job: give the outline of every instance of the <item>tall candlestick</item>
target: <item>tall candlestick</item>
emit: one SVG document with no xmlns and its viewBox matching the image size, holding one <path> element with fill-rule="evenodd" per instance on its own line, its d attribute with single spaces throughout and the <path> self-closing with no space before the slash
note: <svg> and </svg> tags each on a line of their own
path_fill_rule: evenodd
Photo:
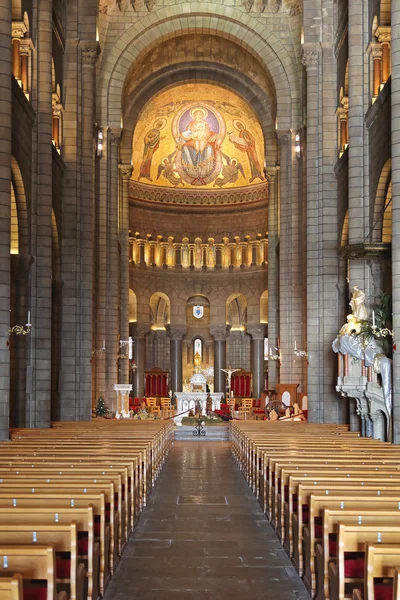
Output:
<svg viewBox="0 0 400 600">
<path fill-rule="evenodd" d="M 295 339 L 295 344 L 294 349 L 297 350 L 297 343 Z"/>
<path fill-rule="evenodd" d="M 374 328 L 376 327 L 375 320 L 375 313 L 373 310 L 372 315 L 372 327 Z"/>
<path fill-rule="evenodd" d="M 105 349 L 105 341 L 103 338 L 103 344 L 102 349 Z"/>
<path fill-rule="evenodd" d="M 31 326 L 30 319 L 30 311 L 28 311 L 28 318 L 26 326 L 29 327 Z"/>
</svg>

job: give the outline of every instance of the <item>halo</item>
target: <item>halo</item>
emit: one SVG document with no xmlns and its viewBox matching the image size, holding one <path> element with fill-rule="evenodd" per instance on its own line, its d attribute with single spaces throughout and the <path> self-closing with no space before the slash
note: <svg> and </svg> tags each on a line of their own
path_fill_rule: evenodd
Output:
<svg viewBox="0 0 400 600">
<path fill-rule="evenodd" d="M 158 117 L 154 122 L 153 127 L 154 129 L 158 129 L 160 130 L 164 128 L 167 122 L 167 119 L 163 117 Z M 162 124 L 158 127 L 156 127 L 157 124 L 161 123 L 159 124 Z"/>
<path fill-rule="evenodd" d="M 233 126 L 237 129 L 239 129 L 238 124 L 242 125 L 245 130 L 245 126 L 243 122 L 237 119 L 236 119 L 234 120 L 233 121 Z"/>
<path fill-rule="evenodd" d="M 203 114 L 203 119 L 205 119 L 208 115 L 208 110 L 202 106 L 196 106 L 190 110 L 190 115 L 193 119 L 194 117 L 194 113 L 198 111 L 201 111 Z"/>
</svg>

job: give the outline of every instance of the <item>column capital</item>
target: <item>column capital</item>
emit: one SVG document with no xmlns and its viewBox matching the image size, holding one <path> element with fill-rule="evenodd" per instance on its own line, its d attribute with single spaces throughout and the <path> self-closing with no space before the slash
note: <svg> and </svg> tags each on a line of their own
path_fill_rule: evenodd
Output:
<svg viewBox="0 0 400 600">
<path fill-rule="evenodd" d="M 211 335 L 214 339 L 214 341 L 225 341 L 228 334 L 231 326 L 229 325 L 212 325 L 209 329 Z"/>
<path fill-rule="evenodd" d="M 382 48 L 380 43 L 378 42 L 370 42 L 367 48 L 367 53 L 370 54 L 373 60 L 382 58 Z"/>
<path fill-rule="evenodd" d="M 134 336 L 132 337 L 136 338 L 143 339 L 150 330 L 150 328 L 149 323 L 134 323 L 133 326 L 133 330 Z"/>
<path fill-rule="evenodd" d="M 343 106 L 339 106 L 336 111 L 336 116 L 342 121 L 346 121 L 347 119 L 348 113 L 348 109 L 344 108 Z"/>
<path fill-rule="evenodd" d="M 381 44 L 382 43 L 389 44 L 391 41 L 391 27 L 389 26 L 380 26 L 376 29 L 375 34 L 375 36 Z"/>
<path fill-rule="evenodd" d="M 166 328 L 171 339 L 171 340 L 178 341 L 182 340 L 183 337 L 186 333 L 187 329 L 186 325 L 167 325 Z"/>
<path fill-rule="evenodd" d="M 13 21 L 12 24 L 12 38 L 15 39 L 19 39 L 23 38 L 27 31 L 26 25 L 22 22 L 17 21 Z"/>
<path fill-rule="evenodd" d="M 112 144 L 118 145 L 121 139 L 122 131 L 122 129 L 118 127 L 110 127 L 108 130 Z"/>
<path fill-rule="evenodd" d="M 265 175 L 267 179 L 268 183 L 273 184 L 276 176 L 276 167 L 266 167 L 265 171 Z"/>
<path fill-rule="evenodd" d="M 83 64 L 94 65 L 97 61 L 101 51 L 99 42 L 90 42 L 80 41 L 82 60 Z"/>
<path fill-rule="evenodd" d="M 123 180 L 130 180 L 133 170 L 133 166 L 130 164 L 120 164 L 119 167 L 120 172 Z"/>
<path fill-rule="evenodd" d="M 20 54 L 29 56 L 29 55 L 34 48 L 34 46 L 33 42 L 31 38 L 22 38 L 20 42 Z"/>
<path fill-rule="evenodd" d="M 314 70 L 318 69 L 319 63 L 320 52 L 319 47 L 313 45 L 303 44 L 302 53 L 302 64 L 306 67 L 307 71 L 314 69 Z"/>
<path fill-rule="evenodd" d="M 289 146 L 291 139 L 291 131 L 289 130 L 276 130 L 276 135 L 280 146 Z"/>
<path fill-rule="evenodd" d="M 253 340 L 263 340 L 265 336 L 265 326 L 261 324 L 257 324 L 259 325 L 248 325 L 247 328 L 247 333 L 250 334 Z"/>
</svg>

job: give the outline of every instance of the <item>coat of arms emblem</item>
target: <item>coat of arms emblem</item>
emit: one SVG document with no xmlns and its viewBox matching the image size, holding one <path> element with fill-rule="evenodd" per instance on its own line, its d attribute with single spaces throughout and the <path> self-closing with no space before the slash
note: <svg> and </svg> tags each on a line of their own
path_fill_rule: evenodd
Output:
<svg viewBox="0 0 400 600">
<path fill-rule="evenodd" d="M 202 306 L 193 306 L 193 316 L 198 319 L 202 318 L 204 313 L 204 307 Z"/>
</svg>

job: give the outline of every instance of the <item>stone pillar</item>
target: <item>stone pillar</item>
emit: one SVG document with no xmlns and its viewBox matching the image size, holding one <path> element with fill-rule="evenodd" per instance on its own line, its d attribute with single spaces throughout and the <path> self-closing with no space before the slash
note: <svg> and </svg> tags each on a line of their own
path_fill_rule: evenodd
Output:
<svg viewBox="0 0 400 600">
<path fill-rule="evenodd" d="M 134 397 L 142 398 L 144 394 L 144 381 L 145 359 L 145 337 L 149 330 L 149 324 L 131 324 L 134 334 L 134 360 L 137 368 L 133 373 L 133 391 Z"/>
<path fill-rule="evenodd" d="M 28 403 L 28 427 L 49 427 L 51 420 L 51 379 L 50 375 L 52 366 L 51 351 L 52 293 L 52 167 L 53 159 L 52 124 L 52 0 L 43 0 L 38 6 L 37 49 L 39 59 L 37 63 L 37 119 L 35 144 L 36 164 L 36 207 L 32 215 L 32 254 L 36 257 L 32 267 L 31 310 L 32 331 L 30 335 L 31 350 L 30 363 L 33 373 L 33 384 Z"/>
<path fill-rule="evenodd" d="M 182 392 L 182 339 L 186 332 L 186 326 L 169 325 L 167 328 L 170 338 L 171 381 L 171 389 L 173 393 Z"/>
<path fill-rule="evenodd" d="M 268 336 L 269 346 L 274 350 L 277 345 L 278 331 L 278 293 L 277 278 L 278 272 L 277 257 L 276 253 L 278 237 L 278 211 L 275 184 L 277 169 L 273 167 L 267 167 L 266 172 L 266 176 L 269 184 L 268 191 Z M 268 361 L 268 388 L 272 390 L 277 382 L 277 365 L 276 361 Z"/>
<path fill-rule="evenodd" d="M 264 388 L 264 345 L 265 329 L 263 325 L 258 325 L 250 326 L 247 327 L 247 332 L 251 335 L 252 339 L 251 352 L 252 376 L 252 391 L 253 397 L 257 399 L 261 397 L 261 393 Z"/>
<path fill-rule="evenodd" d="M 337 198 L 334 165 L 337 160 L 337 152 L 335 104 L 336 83 L 334 75 L 328 80 L 322 79 L 322 68 L 328 69 L 331 74 L 335 73 L 335 60 L 332 45 L 304 44 L 303 51 L 303 63 L 307 68 L 307 130 L 306 153 L 307 183 L 307 233 L 306 237 L 307 265 L 306 291 L 307 295 L 307 340 L 308 362 L 308 414 L 310 422 L 342 422 L 341 406 L 333 384 L 337 373 L 337 364 L 331 349 L 332 340 L 336 337 L 339 326 L 339 293 L 337 287 L 339 263 L 338 259 Z M 328 132 L 321 138 L 320 131 Z"/>
<path fill-rule="evenodd" d="M 118 219 L 118 181 L 119 171 L 118 166 L 121 129 L 108 129 L 108 147 L 107 178 L 109 183 L 107 197 L 107 252 L 106 259 L 107 263 L 106 298 L 106 345 L 108 349 L 106 367 L 106 394 L 109 399 L 114 395 L 114 384 L 119 382 L 119 374 L 118 369 L 123 362 L 127 363 L 128 359 L 117 359 L 118 354 L 124 354 L 127 349 L 124 345 L 119 345 L 119 339 L 126 341 L 129 337 L 119 338 L 119 330 L 120 326 L 119 319 L 120 285 L 119 277 L 120 265 Z"/>
<path fill-rule="evenodd" d="M 352 0 L 348 6 L 349 91 L 348 129 L 349 137 L 348 160 L 348 191 L 349 213 L 349 244 L 363 243 L 369 228 L 369 203 L 364 200 L 369 197 L 367 190 L 368 174 L 366 170 L 365 159 L 366 130 L 364 116 L 367 109 L 362 99 L 369 88 L 369 82 L 365 80 L 364 73 L 368 72 L 366 63 L 370 60 L 364 49 L 368 42 L 365 38 L 364 33 L 365 12 L 368 8 L 363 0 Z M 366 263 L 362 260 L 350 260 L 350 286 L 357 285 L 366 292 L 368 297 Z"/>
<path fill-rule="evenodd" d="M 120 181 L 121 181 L 119 194 L 120 204 L 120 219 L 119 238 L 121 250 L 120 267 L 120 333 L 122 341 L 129 339 L 129 182 L 133 169 L 132 165 L 121 164 L 120 167 Z M 120 363 L 120 374 L 119 372 L 120 383 L 129 383 L 129 360 L 122 360 Z"/>
<path fill-rule="evenodd" d="M 392 223 L 392 265 L 393 309 L 393 320 L 394 338 L 397 343 L 397 348 L 393 354 L 393 383 L 394 387 L 393 408 L 393 440 L 396 444 L 400 443 L 400 346 L 399 342 L 400 322 L 400 288 L 399 284 L 400 278 L 400 6 L 398 2 L 392 2 L 392 42 L 391 46 L 392 52 L 392 76 L 391 81 L 392 125 Z"/>
<path fill-rule="evenodd" d="M 210 333 L 214 339 L 214 392 L 218 392 L 225 393 L 226 387 L 226 374 L 220 370 L 226 367 L 226 340 L 227 332 L 230 328 L 225 325 L 216 325 L 210 327 Z"/>
<path fill-rule="evenodd" d="M 10 375 L 10 355 L 7 345 L 10 322 L 10 233 L 11 177 L 11 123 L 12 117 L 11 112 L 12 56 L 11 23 L 12 17 L 11 0 L 5 0 L 0 7 L 0 137 L 1 141 L 0 156 L 0 293 L 0 440 L 9 439 L 9 397 Z"/>
<path fill-rule="evenodd" d="M 382 50 L 382 83 L 385 84 L 390 77 L 391 69 L 390 51 L 391 35 L 391 26 L 381 26 L 376 30 L 375 35 L 381 44 Z"/>
</svg>

